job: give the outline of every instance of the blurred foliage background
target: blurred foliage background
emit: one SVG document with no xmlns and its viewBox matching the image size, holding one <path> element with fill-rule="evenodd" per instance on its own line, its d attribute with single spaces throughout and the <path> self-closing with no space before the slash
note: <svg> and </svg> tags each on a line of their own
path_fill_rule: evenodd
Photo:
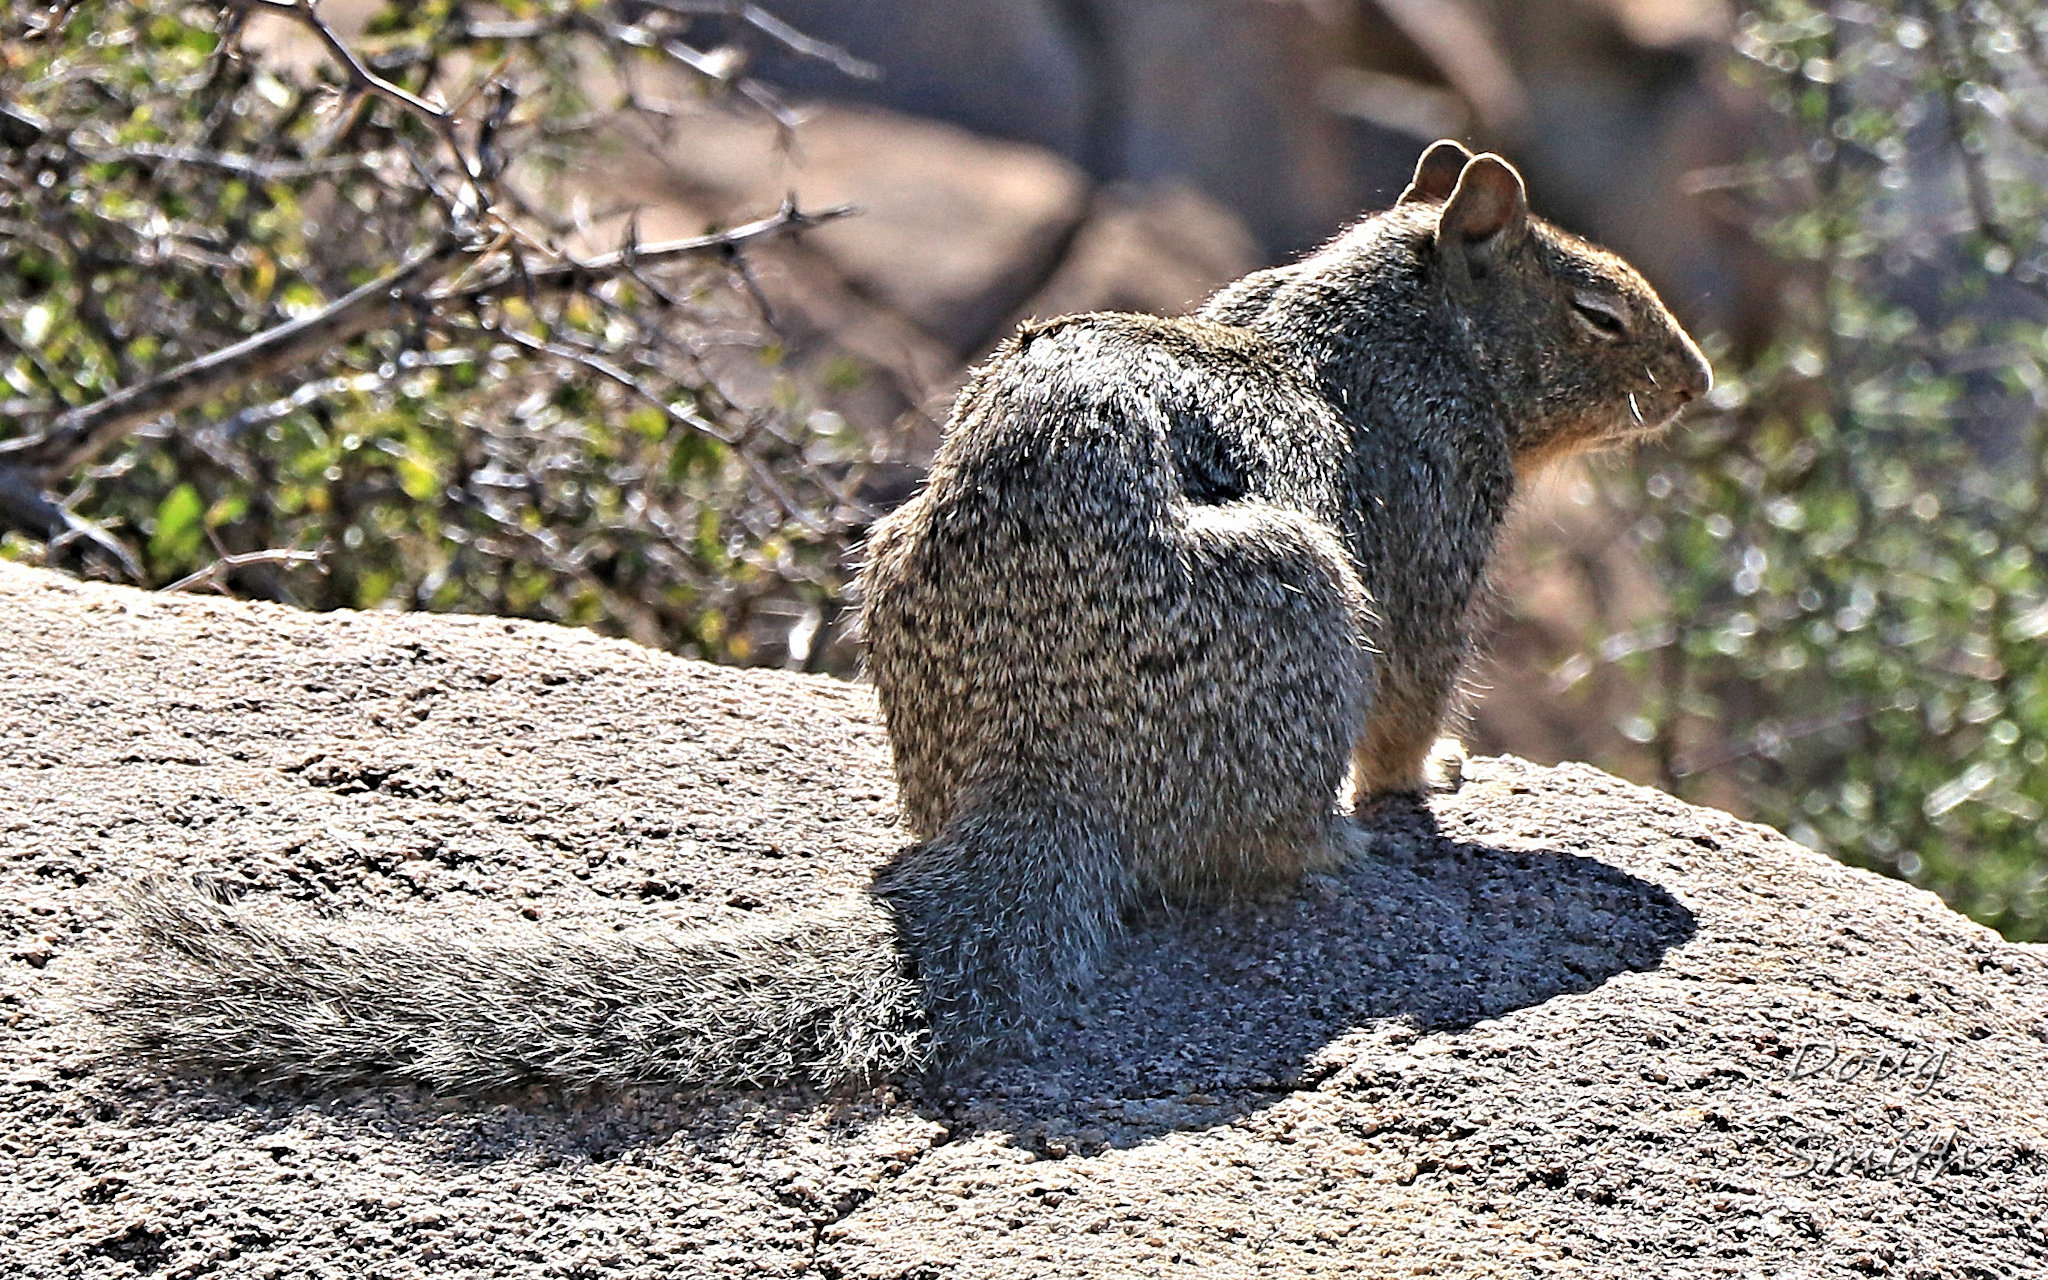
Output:
<svg viewBox="0 0 2048 1280">
<path fill-rule="evenodd" d="M 344 54 L 385 85 L 450 108 L 451 128 L 362 82 L 291 2 L 163 5 L 90 0 L 48 8 L 13 6 L 0 22 L 0 88 L 8 113 L 0 146 L 0 374 L 7 382 L 0 455 L 61 492 L 63 508 L 113 534 L 108 541 L 58 535 L 52 559 L 73 564 L 111 544 L 132 556 L 111 570 L 159 586 L 209 569 L 237 591 L 311 606 L 485 611 L 607 627 L 645 642 L 730 662 L 749 659 L 764 630 L 781 639 L 838 595 L 862 447 L 837 417 L 807 412 L 775 373 L 776 339 L 747 288 L 743 240 L 690 253 L 635 243 L 623 212 L 563 186 L 575 156 L 624 115 L 660 119 L 664 104 L 642 87 L 649 69 L 682 71 L 662 88 L 780 110 L 765 90 L 685 39 L 692 17 L 654 8 L 629 24 L 597 4 L 401 4 L 378 10 Z M 52 449 L 52 419 L 257 334 L 312 316 L 364 284 L 438 252 L 443 258 L 373 324 L 274 372 L 234 371 L 192 408 L 147 419 L 98 449 Z M 716 35 L 739 44 L 784 33 L 735 17 Z M 7 545 L 14 555 L 40 555 L 33 521 L 18 521 Z M 624 243 L 631 261 L 577 271 Z"/>
<path fill-rule="evenodd" d="M 1721 387 L 1665 446 L 1585 474 L 1520 535 L 1497 682 L 1476 729 L 1483 745 L 1593 761 L 1776 826 L 1840 858 L 1914 881 L 2015 939 L 2048 939 L 2048 518 L 2048 20 L 2017 0 L 1503 0 L 899 5 L 579 0 L 359 2 L 342 38 L 365 72 L 448 113 L 452 127 L 367 87 L 288 0 L 161 5 L 85 0 L 0 16 L 0 507 L 18 511 L 0 552 L 161 587 L 187 579 L 314 607 L 473 609 L 594 626 L 685 654 L 851 672 L 858 656 L 836 621 L 864 525 L 911 488 L 961 366 L 1029 311 L 1178 306 L 1394 190 L 1423 138 L 1441 130 L 1505 150 L 1528 171 L 1538 207 L 1641 262 L 1715 352 Z M 222 384 L 81 454 L 48 445 L 52 424 L 192 359 L 314 314 L 423 253 L 448 257 L 374 324 L 302 361 Z M 871 213 L 794 246 L 768 243 L 809 222 L 774 205 L 808 137 L 812 186 L 837 164 Z M 637 260 L 643 217 L 663 209 L 712 234 L 701 246 Z M 862 103 L 800 124 L 786 93 Z M 1040 68 L 1011 51 L 1045 47 L 1071 37 L 1076 57 Z M 979 276 L 948 247 L 971 242 L 992 265 Z M 23 484 L 61 502 L 62 521 L 23 499 Z M 742 181 L 747 156 L 781 158 Z"/>
<path fill-rule="evenodd" d="M 1746 188 L 1759 238 L 1785 266 L 1782 323 L 1772 342 L 1748 361 L 1723 361 L 1716 405 L 1613 491 L 1668 595 L 1663 617 L 1601 643 L 1639 675 L 1643 695 L 1624 728 L 1652 752 L 1659 781 L 1679 794 L 1722 797 L 1816 848 L 1922 885 L 2013 938 L 2048 938 L 2048 582 L 2048 340 L 2048 61 L 2042 57 L 2048 19 L 2031 5 L 1767 3 L 1741 18 L 1733 73 L 1782 120 L 1782 144 L 1725 179 Z"/>
</svg>

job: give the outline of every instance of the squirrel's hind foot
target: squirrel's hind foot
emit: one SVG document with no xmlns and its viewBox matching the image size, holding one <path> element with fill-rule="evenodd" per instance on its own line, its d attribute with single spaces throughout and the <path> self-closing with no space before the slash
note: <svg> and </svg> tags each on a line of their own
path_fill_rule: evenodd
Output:
<svg viewBox="0 0 2048 1280">
<path fill-rule="evenodd" d="M 1436 739 L 1423 765 L 1423 781 L 1428 792 L 1432 794 L 1454 794 L 1461 789 L 1464 781 L 1465 767 L 1469 754 L 1462 741 L 1455 737 L 1445 736 Z"/>
</svg>

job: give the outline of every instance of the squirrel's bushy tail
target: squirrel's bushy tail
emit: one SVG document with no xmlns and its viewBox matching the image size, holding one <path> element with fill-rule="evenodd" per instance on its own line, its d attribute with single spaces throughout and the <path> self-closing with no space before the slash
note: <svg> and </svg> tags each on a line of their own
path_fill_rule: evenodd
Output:
<svg viewBox="0 0 2048 1280">
<path fill-rule="evenodd" d="M 102 975 L 91 1008 L 118 1046 L 175 1066 L 329 1084 L 396 1076 L 452 1093 L 538 1082 L 574 1089 L 640 1083 L 747 1085 L 806 1079 L 828 1085 L 921 1067 L 931 1052 L 916 982 L 906 973 L 892 910 L 868 895 L 744 928 L 688 930 L 473 926 L 422 913 L 378 913 L 332 920 L 298 906 L 226 904 L 195 884 L 153 879 L 128 897 L 135 946 Z"/>
<path fill-rule="evenodd" d="M 968 1060 L 998 1048 L 1030 1050 L 1043 1025 L 1075 989 L 1089 983 L 1120 926 L 1121 906 L 1130 898 L 1130 873 L 1117 841 L 1084 807 L 1060 798 L 1057 787 L 1015 782 L 990 788 L 977 806 L 956 815 L 933 840 L 906 850 L 877 878 L 876 889 L 895 914 L 901 944 L 914 963 L 924 1008 L 932 1022 L 942 1061 Z"/>
</svg>

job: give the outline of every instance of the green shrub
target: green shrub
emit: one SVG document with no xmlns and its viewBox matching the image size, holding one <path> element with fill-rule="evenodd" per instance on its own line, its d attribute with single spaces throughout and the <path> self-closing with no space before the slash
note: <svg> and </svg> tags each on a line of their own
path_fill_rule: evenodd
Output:
<svg viewBox="0 0 2048 1280">
<path fill-rule="evenodd" d="M 1666 583 L 1670 625 L 1632 658 L 1646 696 L 1629 722 L 1679 793 L 1734 795 L 1753 815 L 1845 860 L 1909 879 L 2013 938 L 2048 939 L 2048 507 L 2048 104 L 2042 100 L 2043 21 L 2022 5 L 1931 3 L 1762 4 L 1741 21 L 1739 74 L 1783 119 L 1783 148 L 1744 176 L 1762 237 L 1785 266 L 1785 329 L 1773 347 L 1741 369 L 1724 368 L 1714 404 L 1616 496 L 1638 512 L 1637 534 Z"/>
<path fill-rule="evenodd" d="M 234 590 L 313 606 L 487 611 L 589 625 L 724 661 L 803 660 L 838 594 L 864 448 L 834 415 L 811 412 L 774 368 L 779 349 L 742 282 L 746 237 L 568 274 L 567 244 L 584 260 L 626 237 L 627 209 L 609 207 L 576 162 L 604 153 L 622 118 L 648 114 L 662 93 L 761 92 L 738 75 L 741 47 L 781 29 L 649 10 L 630 26 L 596 0 L 394 3 L 334 53 L 306 16 L 261 3 L 160 4 L 78 0 L 0 15 L 0 381 L 0 510 L 11 554 L 93 567 L 160 587 L 211 567 Z M 281 368 L 221 379 L 198 403 L 146 416 L 93 446 L 64 449 L 63 415 L 330 306 L 356 288 L 435 253 L 444 255 L 372 324 Z M 758 389 L 748 404 L 722 389 L 735 369 Z M 278 554 L 319 549 L 325 573 Z M 784 210 L 762 236 L 809 221 Z"/>
</svg>

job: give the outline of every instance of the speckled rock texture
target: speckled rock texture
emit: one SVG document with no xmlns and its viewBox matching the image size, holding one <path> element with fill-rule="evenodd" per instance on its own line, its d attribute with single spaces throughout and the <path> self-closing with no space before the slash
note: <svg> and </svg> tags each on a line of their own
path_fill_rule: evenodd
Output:
<svg viewBox="0 0 2048 1280">
<path fill-rule="evenodd" d="M 1774 834 L 1581 768 L 1477 760 L 1458 795 L 1374 819 L 1372 855 L 1283 899 L 1145 918 L 1039 1059 L 835 1096 L 782 1092 L 437 1098 L 403 1086 L 316 1093 L 248 1082 L 172 1079 L 104 1054 L 68 1006 L 116 929 L 109 893 L 144 871 L 186 868 L 341 910 L 377 903 L 465 918 L 692 922 L 787 911 L 860 889 L 898 843 L 883 735 L 867 689 L 821 679 L 709 667 L 555 627 L 493 619 L 323 614 L 87 585 L 0 563 L 0 1277 L 1091 1277 L 1156 1276 L 2033 1277 L 2048 1274 L 2048 968 L 2042 948 L 2007 944 L 1919 891 L 1834 864 Z"/>
</svg>

